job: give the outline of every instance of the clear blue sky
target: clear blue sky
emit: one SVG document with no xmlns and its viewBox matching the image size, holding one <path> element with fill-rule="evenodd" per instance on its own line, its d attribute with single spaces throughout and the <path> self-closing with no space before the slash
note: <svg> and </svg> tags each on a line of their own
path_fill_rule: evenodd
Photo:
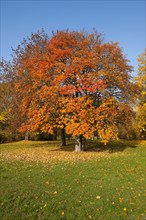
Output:
<svg viewBox="0 0 146 220">
<path fill-rule="evenodd" d="M 23 38 L 30 36 L 31 32 L 35 32 L 43 28 L 49 35 L 54 30 L 63 30 L 67 29 L 74 30 L 82 30 L 84 29 L 90 32 L 94 27 L 99 32 L 104 34 L 105 40 L 111 42 L 109 41 L 119 42 L 119 44 L 122 48 L 124 53 L 130 61 L 130 64 L 134 66 L 134 75 L 137 71 L 137 58 L 144 50 L 145 46 L 145 21 L 146 13 L 145 8 L 146 0 L 118 0 L 113 1 L 109 0 L 95 1 L 75 1 L 71 0 L 61 1 L 43 1 L 35 0 L 31 1 L 19 0 L 15 1 L 11 0 L 1 0 L 1 48 L 0 46 L 1 57 L 3 57 L 7 60 L 11 60 L 11 47 L 16 48 Z"/>
</svg>

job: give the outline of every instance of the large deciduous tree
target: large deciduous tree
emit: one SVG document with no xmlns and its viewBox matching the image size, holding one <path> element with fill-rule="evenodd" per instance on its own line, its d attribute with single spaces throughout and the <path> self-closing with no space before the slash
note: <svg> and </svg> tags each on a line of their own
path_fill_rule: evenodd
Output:
<svg viewBox="0 0 146 220">
<path fill-rule="evenodd" d="M 24 123 L 21 126 L 21 131 L 39 131 L 53 133 L 54 129 L 58 128 L 62 129 L 62 134 L 67 133 L 73 135 L 77 139 L 76 147 L 76 151 L 83 151 L 84 138 L 92 137 L 95 131 L 105 144 L 110 139 L 118 138 L 118 125 L 120 121 L 119 115 L 124 111 L 124 117 L 125 121 L 129 119 L 130 105 L 133 100 L 134 87 L 129 74 L 132 70 L 122 52 L 121 49 L 117 43 L 104 43 L 101 34 L 95 32 L 88 34 L 84 32 L 64 31 L 57 31 L 49 38 L 44 32 L 31 35 L 28 41 L 24 40 L 20 46 L 14 52 L 13 68 L 15 69 L 15 88 L 19 97 L 21 97 L 20 107 L 21 113 L 25 119 Z"/>
</svg>

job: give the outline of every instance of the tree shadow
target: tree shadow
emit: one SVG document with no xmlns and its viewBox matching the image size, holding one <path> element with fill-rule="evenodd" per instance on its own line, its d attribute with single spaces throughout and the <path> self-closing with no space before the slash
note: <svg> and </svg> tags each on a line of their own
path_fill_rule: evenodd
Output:
<svg viewBox="0 0 146 220">
<path fill-rule="evenodd" d="M 74 151 L 75 149 L 75 141 L 70 142 L 72 143 L 67 143 L 66 146 L 61 146 L 59 150 L 62 151 L 60 150 L 67 151 Z"/>
<path fill-rule="evenodd" d="M 101 141 L 97 140 L 92 140 L 94 141 L 87 141 L 86 148 L 86 150 L 84 151 L 91 152 L 102 152 L 106 151 L 110 153 L 121 152 L 128 148 L 136 148 L 138 146 L 138 142 L 134 141 L 123 140 L 113 141 L 108 142 L 105 146 Z"/>
<path fill-rule="evenodd" d="M 86 152 L 102 152 L 106 151 L 110 153 L 121 152 L 128 148 L 135 148 L 137 147 L 139 142 L 137 141 L 120 140 L 116 141 L 112 141 L 108 142 L 105 146 L 100 140 L 97 139 L 93 140 L 88 140 L 90 139 L 86 140 L 86 146 L 84 150 Z M 31 142 L 28 147 L 38 148 L 43 147 L 48 148 L 48 150 L 53 151 L 64 151 L 73 152 L 75 149 L 75 140 L 73 139 L 69 140 L 67 140 L 67 145 L 65 146 L 61 146 L 61 142 L 60 140 L 54 141 L 42 141 L 38 142 L 38 140 L 36 143 L 32 141 L 32 145 Z"/>
<path fill-rule="evenodd" d="M 23 140 L 23 145 L 24 145 L 29 148 L 45 148 L 52 151 L 74 151 L 75 142 L 72 138 L 72 140 L 67 140 L 67 144 L 66 146 L 62 146 L 62 144 L 61 140 L 57 140 L 53 141 L 55 140 L 47 141 L 28 141 L 28 146 L 27 144 L 27 140 L 25 143 Z"/>
<path fill-rule="evenodd" d="M 86 142 L 86 146 L 84 150 L 86 152 L 102 152 L 106 151 L 110 153 L 111 153 L 121 152 L 128 148 L 136 148 L 138 145 L 138 141 L 124 140 L 112 141 L 108 142 L 105 146 L 100 140 L 87 140 Z M 75 149 L 75 141 L 70 143 L 69 142 L 66 146 L 62 146 L 56 151 L 74 151 Z"/>
<path fill-rule="evenodd" d="M 61 145 L 61 141 L 57 140 L 55 141 L 28 141 L 29 144 L 27 146 L 27 142 L 26 140 L 26 145 L 24 146 L 29 147 L 38 148 L 42 147 L 49 148 L 59 148 Z M 23 146 L 25 144 L 24 140 L 23 142 Z"/>
</svg>

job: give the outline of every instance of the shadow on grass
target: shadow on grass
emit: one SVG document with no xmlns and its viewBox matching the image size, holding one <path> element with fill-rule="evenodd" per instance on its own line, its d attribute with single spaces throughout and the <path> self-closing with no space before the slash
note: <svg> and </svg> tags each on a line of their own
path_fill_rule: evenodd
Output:
<svg viewBox="0 0 146 220">
<path fill-rule="evenodd" d="M 105 145 L 100 141 L 96 140 L 98 141 L 87 141 L 87 144 L 86 151 L 92 151 L 99 152 L 108 151 L 110 153 L 121 152 L 128 148 L 135 148 L 139 145 L 135 142 L 137 141 L 118 140 L 120 141 L 111 141 L 109 142 Z"/>
<path fill-rule="evenodd" d="M 59 148 L 61 145 L 61 141 L 57 141 L 59 140 L 55 141 L 28 141 L 28 147 L 39 148 L 39 147 L 54 148 L 54 147 Z M 24 140 L 23 142 L 23 146 L 25 144 Z M 26 145 L 27 147 L 27 143 L 26 141 Z"/>
<path fill-rule="evenodd" d="M 102 152 L 106 151 L 110 153 L 121 152 L 128 148 L 136 148 L 138 146 L 138 142 L 136 141 L 129 141 L 125 140 L 113 141 L 110 142 L 105 145 L 98 140 L 87 140 L 86 143 L 86 148 L 83 150 L 86 152 Z M 59 149 L 57 150 L 70 151 L 74 151 L 75 147 L 75 143 L 73 142 L 68 144 L 66 145 L 68 146 L 63 146 Z"/>
</svg>

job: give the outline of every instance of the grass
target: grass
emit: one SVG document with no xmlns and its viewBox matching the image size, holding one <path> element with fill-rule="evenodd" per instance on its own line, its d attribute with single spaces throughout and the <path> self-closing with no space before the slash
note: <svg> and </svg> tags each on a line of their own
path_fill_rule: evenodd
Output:
<svg viewBox="0 0 146 220">
<path fill-rule="evenodd" d="M 1 188 L 0 192 L 1 204 L 0 220 L 5 220 L 84 220 L 88 219 L 103 220 L 146 220 L 146 202 L 145 198 L 146 194 L 145 188 L 146 184 L 144 176 L 146 165 L 145 163 L 146 141 L 121 141 L 109 143 L 106 147 L 96 140 L 87 142 L 87 148 L 85 152 L 81 153 L 77 153 L 73 152 L 73 141 L 71 140 L 66 148 L 60 148 L 60 142 L 38 142 L 24 141 L 7 144 L 1 144 L 0 148 L 1 150 Z"/>
</svg>

